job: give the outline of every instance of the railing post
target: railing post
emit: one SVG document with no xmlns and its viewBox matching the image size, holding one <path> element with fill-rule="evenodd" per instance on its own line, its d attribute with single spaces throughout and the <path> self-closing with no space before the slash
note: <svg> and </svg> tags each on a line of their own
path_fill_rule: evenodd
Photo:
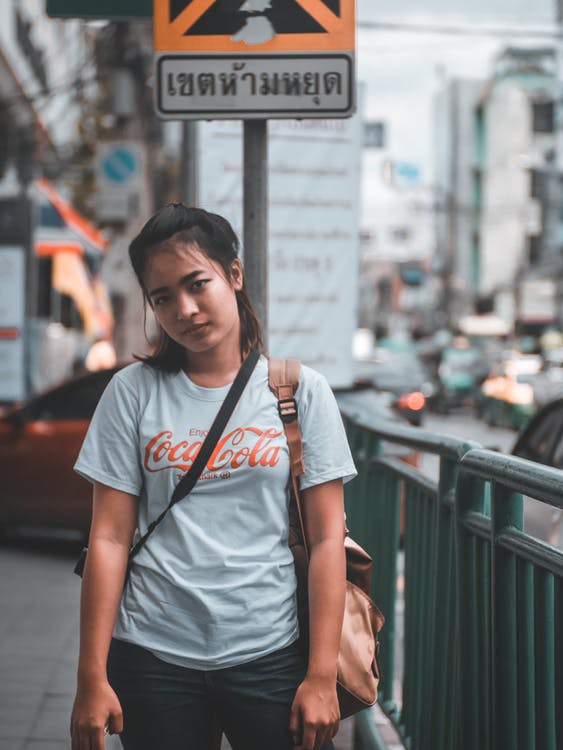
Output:
<svg viewBox="0 0 563 750">
<path fill-rule="evenodd" d="M 554 625 L 555 618 L 554 595 L 554 578 L 550 572 L 539 569 L 536 571 L 535 614 L 535 641 L 536 671 L 535 712 L 537 717 L 536 728 L 536 741 L 538 749 L 549 750 L 557 748 L 556 739 L 556 714 L 561 711 L 561 705 L 557 706 L 555 702 L 555 641 L 561 638 L 560 631 L 556 639 Z"/>
<path fill-rule="evenodd" d="M 517 590 L 516 579 L 516 561 L 514 553 L 499 544 L 499 537 L 505 529 L 523 529 L 523 502 L 522 496 L 493 480 L 492 484 L 491 545 L 491 573 L 492 577 L 491 594 L 492 629 L 492 710 L 491 714 L 493 735 L 492 746 L 495 750 L 510 750 L 518 747 L 518 725 L 517 718 L 518 700 L 517 641 L 517 624 L 515 619 Z"/>
<path fill-rule="evenodd" d="M 350 484 L 345 486 L 345 499 L 347 523 L 355 539 L 368 551 L 374 547 L 370 542 L 370 536 L 371 530 L 368 524 L 369 508 L 371 501 L 369 497 L 369 482 L 370 460 L 381 453 L 380 440 L 368 429 L 356 426 L 353 433 L 354 443 L 352 447 L 354 459 L 359 476 Z"/>
<path fill-rule="evenodd" d="M 555 639 L 555 705 L 559 707 L 563 706 L 563 640 L 560 636 Z M 560 578 L 555 581 L 554 598 L 554 620 L 555 632 L 559 634 L 563 633 L 563 580 Z M 560 748 L 563 744 L 563 712 L 559 708 L 556 712 L 556 737 Z"/>
<path fill-rule="evenodd" d="M 459 750 L 487 750 L 490 746 L 490 739 L 487 726 L 480 709 L 484 702 L 488 703 L 488 696 L 481 696 L 480 683 L 484 682 L 488 693 L 488 680 L 486 674 L 480 681 L 479 672 L 490 662 L 487 654 L 480 654 L 479 647 L 478 626 L 486 613 L 476 611 L 477 591 L 476 580 L 476 548 L 474 535 L 463 524 L 470 513 L 482 514 L 485 509 L 485 488 L 483 482 L 474 476 L 464 472 L 462 466 L 458 477 L 455 501 L 456 533 L 456 568 L 458 599 L 457 676 L 458 695 L 456 745 Z"/>
<path fill-rule="evenodd" d="M 451 679 L 455 669 L 455 622 L 456 604 L 455 597 L 453 531 L 453 508 L 448 508 L 446 504 L 454 491 L 458 469 L 458 464 L 456 460 L 442 456 L 440 462 L 440 472 L 435 517 L 435 533 L 433 543 L 433 553 L 430 574 L 429 595 L 431 604 L 427 643 L 421 644 L 427 655 L 425 670 L 429 680 L 429 705 L 440 705 L 446 708 L 450 701 L 452 710 L 455 706 L 454 680 Z M 432 750 L 450 750 L 450 732 L 444 720 L 444 712 L 423 712 L 421 719 L 422 748 Z"/>
<path fill-rule="evenodd" d="M 536 685 L 534 637 L 535 630 L 534 615 L 534 567 L 529 561 L 521 560 L 517 563 L 518 599 L 517 617 L 518 621 L 518 640 L 517 655 L 519 684 L 518 689 L 518 736 L 521 747 L 533 750 L 536 746 L 536 729 L 535 712 L 530 710 L 530 706 L 534 706 L 536 701 Z"/>
<path fill-rule="evenodd" d="M 372 596 L 381 608 L 386 620 L 381 636 L 381 651 L 380 661 L 382 673 L 381 692 L 381 702 L 385 711 L 394 719 L 398 715 L 398 709 L 393 697 L 393 687 L 395 679 L 395 651 L 396 629 L 395 605 L 397 593 L 397 561 L 399 546 L 399 532 L 401 480 L 386 473 L 383 477 L 378 476 L 377 481 L 378 492 L 374 493 L 374 498 L 380 498 L 379 502 L 374 500 L 366 521 L 371 524 L 375 534 L 368 549 L 374 560 L 374 573 L 372 583 Z M 372 466 L 370 473 L 372 484 L 376 484 L 375 476 L 380 474 L 377 467 Z M 384 496 L 385 502 L 380 501 Z"/>
</svg>

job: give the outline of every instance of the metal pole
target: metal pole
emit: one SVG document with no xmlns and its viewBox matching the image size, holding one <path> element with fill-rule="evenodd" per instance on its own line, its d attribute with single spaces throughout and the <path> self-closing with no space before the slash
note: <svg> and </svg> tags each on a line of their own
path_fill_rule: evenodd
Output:
<svg viewBox="0 0 563 750">
<path fill-rule="evenodd" d="M 562 195 L 560 177 L 563 172 L 563 44 L 563 0 L 556 0 L 556 18 L 559 34 L 555 43 L 557 67 L 557 85 L 558 89 L 555 98 L 554 111 L 555 129 L 555 161 L 554 170 L 555 195 L 548 194 L 548 201 L 552 198 L 556 201 L 554 221 L 556 226 L 554 234 L 560 236 L 561 228 L 561 220 L 558 213 Z M 563 273 L 560 269 L 557 273 L 557 307 L 556 311 L 559 327 L 563 326 Z M 555 241 L 553 249 L 553 255 L 556 259 L 560 251 L 560 244 Z"/>
<path fill-rule="evenodd" d="M 245 276 L 250 298 L 263 328 L 265 346 L 267 350 L 268 321 L 267 316 L 268 306 L 268 157 L 267 120 L 245 120 L 243 124 L 244 139 L 243 152 L 243 232 Z"/>
<path fill-rule="evenodd" d="M 198 171 L 197 148 L 197 124 L 195 121 L 185 120 L 182 123 L 181 166 L 181 184 L 180 188 L 182 201 L 188 205 L 195 206 L 198 204 Z"/>
</svg>

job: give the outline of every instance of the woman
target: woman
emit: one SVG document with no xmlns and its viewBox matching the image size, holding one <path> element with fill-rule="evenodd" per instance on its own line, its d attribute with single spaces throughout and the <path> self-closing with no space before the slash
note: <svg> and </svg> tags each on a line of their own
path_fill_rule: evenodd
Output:
<svg viewBox="0 0 563 750">
<path fill-rule="evenodd" d="M 293 560 L 288 544 L 287 488 L 289 475 L 288 449 L 274 396 L 268 388 L 268 362 L 262 355 L 202 476 L 188 497 L 174 505 L 126 572 L 131 543 L 167 505 L 176 484 L 190 466 L 246 354 L 262 345 L 260 328 L 245 289 L 236 236 L 224 217 L 173 203 L 155 214 L 129 246 L 130 259 L 146 301 L 153 311 L 161 335 L 155 353 L 123 369 L 112 379 L 98 406 L 75 468 L 93 483 L 93 517 L 81 599 L 81 637 L 77 691 L 71 719 L 72 750 L 102 750 L 106 733 L 120 733 L 125 750 L 205 750 L 210 744 L 214 726 L 220 725 L 235 750 L 285 750 L 294 746 L 308 750 L 330 747 L 340 719 L 336 691 L 336 669 L 345 587 L 343 482 L 355 473 L 336 403 L 323 377 L 303 366 L 297 396 L 306 471 L 300 480 L 310 555 L 309 580 L 310 644 L 307 664 L 299 653 Z"/>
</svg>

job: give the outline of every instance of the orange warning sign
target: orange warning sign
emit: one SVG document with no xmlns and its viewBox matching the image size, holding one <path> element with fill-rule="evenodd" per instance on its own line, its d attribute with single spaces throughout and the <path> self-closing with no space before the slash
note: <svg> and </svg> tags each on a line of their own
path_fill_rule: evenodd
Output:
<svg viewBox="0 0 563 750">
<path fill-rule="evenodd" d="M 237 2 L 230 0 L 154 0 L 154 52 L 186 52 L 237 53 L 242 54 L 258 52 L 281 53 L 304 51 L 310 52 L 339 51 L 353 52 L 355 48 L 355 0 L 240 0 L 236 9 Z"/>
</svg>

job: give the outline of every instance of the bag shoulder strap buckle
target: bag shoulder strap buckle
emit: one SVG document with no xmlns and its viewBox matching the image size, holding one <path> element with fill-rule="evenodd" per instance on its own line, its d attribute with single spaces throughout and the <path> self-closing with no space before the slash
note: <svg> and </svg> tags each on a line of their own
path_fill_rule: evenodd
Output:
<svg viewBox="0 0 563 750">
<path fill-rule="evenodd" d="M 297 403 L 294 397 L 290 398 L 283 398 L 278 400 L 278 412 L 281 419 L 284 424 L 288 424 L 297 420 L 298 416 L 298 410 Z"/>
</svg>

